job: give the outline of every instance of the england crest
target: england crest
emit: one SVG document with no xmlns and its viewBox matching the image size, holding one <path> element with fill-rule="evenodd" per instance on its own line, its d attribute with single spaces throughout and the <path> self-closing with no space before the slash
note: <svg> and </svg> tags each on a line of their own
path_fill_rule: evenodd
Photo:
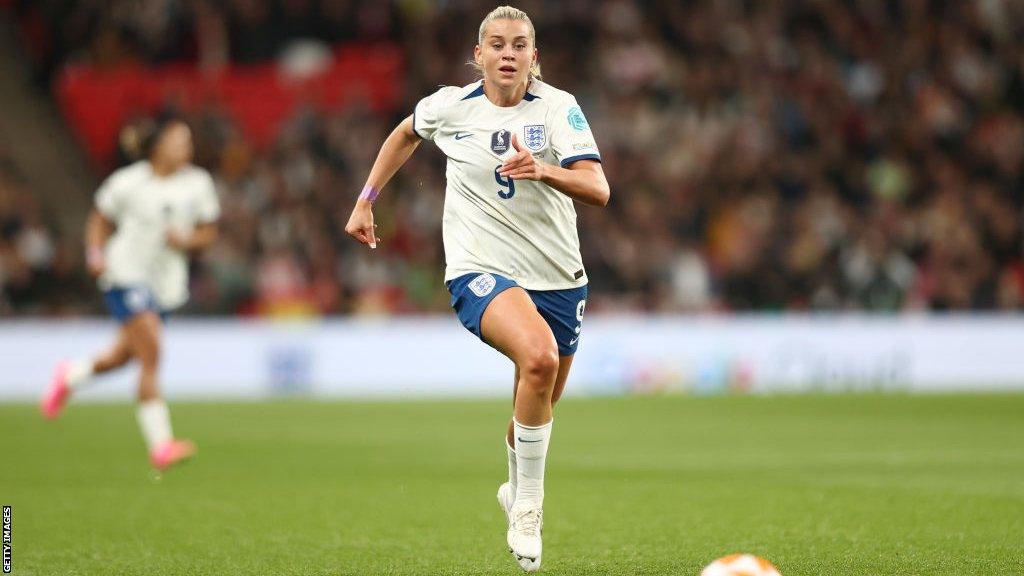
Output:
<svg viewBox="0 0 1024 576">
<path fill-rule="evenodd" d="M 492 274 L 484 273 L 473 279 L 469 284 L 470 290 L 478 297 L 484 297 L 490 294 L 494 289 L 496 285 L 496 280 Z"/>
<path fill-rule="evenodd" d="M 544 125 L 526 125 L 524 128 L 524 136 L 523 141 L 527 148 L 534 152 L 540 151 L 546 143 L 546 131 Z"/>
</svg>

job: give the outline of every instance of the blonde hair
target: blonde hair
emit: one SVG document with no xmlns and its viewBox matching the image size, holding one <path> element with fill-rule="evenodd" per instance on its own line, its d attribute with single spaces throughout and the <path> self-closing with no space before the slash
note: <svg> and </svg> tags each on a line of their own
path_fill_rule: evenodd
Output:
<svg viewBox="0 0 1024 576">
<path fill-rule="evenodd" d="M 522 21 L 527 24 L 529 32 L 529 37 L 535 49 L 537 45 L 536 38 L 536 32 L 533 24 L 527 13 L 515 7 L 507 6 L 499 6 L 486 15 L 480 25 L 478 35 L 478 45 L 483 45 L 485 30 L 488 24 L 496 20 L 507 20 Z M 533 62 L 530 68 L 529 75 L 531 79 L 542 79 L 541 68 L 539 62 Z M 478 73 L 482 75 L 482 69 L 474 60 L 468 63 L 475 68 Z"/>
</svg>

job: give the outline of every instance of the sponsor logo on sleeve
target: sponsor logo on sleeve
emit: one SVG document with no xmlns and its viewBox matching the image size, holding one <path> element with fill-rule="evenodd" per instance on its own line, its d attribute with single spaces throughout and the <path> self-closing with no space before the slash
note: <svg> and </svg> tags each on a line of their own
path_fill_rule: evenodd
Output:
<svg viewBox="0 0 1024 576">
<path fill-rule="evenodd" d="M 587 142 L 583 143 L 574 143 L 572 146 L 573 150 L 579 151 L 580 150 L 592 149 L 596 149 L 596 144 L 592 142 Z"/>
<path fill-rule="evenodd" d="M 572 128 L 578 131 L 589 130 L 589 125 L 580 107 L 575 106 L 569 109 L 567 117 L 568 122 Z"/>
<path fill-rule="evenodd" d="M 525 125 L 523 134 L 524 136 L 523 141 L 527 148 L 533 152 L 538 152 L 543 148 L 546 142 L 546 131 L 544 125 Z"/>
</svg>

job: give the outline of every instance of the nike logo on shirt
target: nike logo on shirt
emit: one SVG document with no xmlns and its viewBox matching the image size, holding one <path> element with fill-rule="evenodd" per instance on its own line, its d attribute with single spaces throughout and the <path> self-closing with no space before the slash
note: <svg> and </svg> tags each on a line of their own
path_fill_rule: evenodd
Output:
<svg viewBox="0 0 1024 576">
<path fill-rule="evenodd" d="M 474 135 L 472 133 L 457 133 L 455 136 L 455 140 L 459 140 L 471 137 Z"/>
</svg>

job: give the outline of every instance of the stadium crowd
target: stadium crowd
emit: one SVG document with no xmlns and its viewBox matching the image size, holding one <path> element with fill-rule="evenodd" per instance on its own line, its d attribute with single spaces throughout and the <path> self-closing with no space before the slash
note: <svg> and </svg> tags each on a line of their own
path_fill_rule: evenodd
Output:
<svg viewBox="0 0 1024 576">
<path fill-rule="evenodd" d="M 0 154 L 0 317 L 19 312 L 59 311 L 81 309 L 82 295 L 93 291 L 79 269 L 73 243 L 62 240 L 53 221 L 47 217 L 47 210 L 30 191 L 21 172 L 8 158 Z"/>
<path fill-rule="evenodd" d="M 603 1 L 530 2 L 519 3 L 535 19 L 545 79 L 576 94 L 597 135 L 613 197 L 606 210 L 578 206 L 580 237 L 591 286 L 589 310 L 678 312 L 812 310 L 1020 310 L 1024 302 L 1024 4 L 1012 0 L 852 2 L 706 0 L 696 3 Z M 214 172 L 223 206 L 222 241 L 200 258 L 189 309 L 193 313 L 295 314 L 428 312 L 447 309 L 440 230 L 444 185 L 444 159 L 430 143 L 423 145 L 382 195 L 376 211 L 382 245 L 373 253 L 345 237 L 343 225 L 383 138 L 437 84 L 466 84 L 473 78 L 468 61 L 480 18 L 493 5 L 480 2 L 352 2 L 345 0 L 228 1 L 111 0 L 79 3 L 37 3 L 18 9 L 37 48 L 29 51 L 43 75 L 72 58 L 110 66 L 127 59 L 160 63 L 187 59 L 205 67 L 275 58 L 299 37 L 324 42 L 388 42 L 404 47 L 408 71 L 405 107 L 390 115 L 356 107 L 323 116 L 302 107 L 267 150 L 255 149 L 220 109 L 188 112 L 197 137 L 198 161 Z M 83 286 L 79 258 L 42 227 L 42 208 L 8 178 L 0 182 L 0 311 L 68 310 L 67 300 L 85 296 L 53 294 L 55 286 Z"/>
</svg>

